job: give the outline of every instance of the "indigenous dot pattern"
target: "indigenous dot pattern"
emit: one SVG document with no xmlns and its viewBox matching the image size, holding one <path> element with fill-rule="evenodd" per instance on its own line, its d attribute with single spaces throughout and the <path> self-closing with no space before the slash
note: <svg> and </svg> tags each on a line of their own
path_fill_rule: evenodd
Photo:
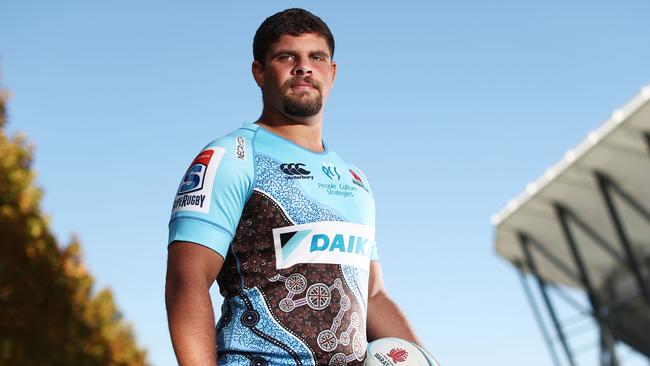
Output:
<svg viewBox="0 0 650 366">
<path fill-rule="evenodd" d="M 261 154 L 256 156 L 256 187 L 267 193 L 271 196 L 282 206 L 289 217 L 296 224 L 301 224 L 320 221 L 343 221 L 342 215 L 334 213 L 333 209 L 324 207 L 305 194 L 296 180 L 286 179 L 283 172 L 279 168 L 280 162 L 267 156 Z"/>
<path fill-rule="evenodd" d="M 310 365 L 331 363 L 336 353 L 346 358 L 342 364 L 350 366 L 363 364 L 362 357 L 355 356 L 354 346 L 365 348 L 365 301 L 361 282 L 366 281 L 369 273 L 352 267 L 328 264 L 298 264 L 288 269 L 276 270 L 272 230 L 278 227 L 322 221 L 346 221 L 343 215 L 313 198 L 304 191 L 299 180 L 287 179 L 280 169 L 281 162 L 265 155 L 255 155 L 255 186 L 243 210 L 237 229 L 218 279 L 220 290 L 225 299 L 222 316 L 217 327 L 219 362 L 231 365 L 248 365 L 261 360 L 274 365 Z M 280 301 L 289 296 L 283 282 L 269 280 L 278 276 L 290 277 L 293 273 L 302 275 L 308 285 L 321 284 L 326 287 L 342 279 L 345 283 L 340 291 L 329 291 L 330 303 L 323 309 L 313 309 L 308 306 L 300 306 L 288 313 L 281 310 Z M 327 329 L 331 329 L 337 342 L 330 351 L 322 350 L 318 343 L 318 336 Z M 345 333 L 354 324 L 353 317 L 357 315 L 358 332 Z M 342 310 L 342 295 L 349 299 L 346 312 Z M 292 297 L 294 302 L 306 296 L 303 292 Z M 352 333 L 360 339 L 352 343 Z"/>
<path fill-rule="evenodd" d="M 369 272 L 354 266 L 341 265 L 341 270 L 344 279 L 349 288 L 361 306 L 362 311 L 366 311 L 364 310 L 367 309 L 367 297 L 368 291 L 367 280 L 369 276 Z"/>
<path fill-rule="evenodd" d="M 217 350 L 238 349 L 247 352 L 251 355 L 274 355 L 273 365 L 296 365 L 295 360 L 284 350 L 288 348 L 298 354 L 303 365 L 314 365 L 315 363 L 309 349 L 302 341 L 285 330 L 275 321 L 268 308 L 261 293 L 257 288 L 245 290 L 245 295 L 255 312 L 260 315 L 254 325 L 246 324 L 247 318 L 243 315 L 248 311 L 245 301 L 238 297 L 229 298 L 232 313 L 230 322 L 220 328 L 217 341 Z M 242 364 L 248 365 L 250 360 L 237 357 L 229 357 L 229 361 L 246 361 Z M 220 352 L 220 358 L 229 354 Z M 253 327 L 255 335 L 250 333 Z"/>
</svg>

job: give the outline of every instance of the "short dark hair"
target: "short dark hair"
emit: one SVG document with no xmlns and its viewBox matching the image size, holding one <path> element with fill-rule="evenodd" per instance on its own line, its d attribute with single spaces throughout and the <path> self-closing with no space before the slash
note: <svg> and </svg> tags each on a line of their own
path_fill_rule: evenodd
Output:
<svg viewBox="0 0 650 366">
<path fill-rule="evenodd" d="M 333 57 L 335 45 L 333 36 L 326 23 L 322 21 L 319 17 L 303 9 L 297 8 L 291 8 L 277 13 L 265 19 L 256 32 L 253 43 L 253 51 L 254 59 L 264 65 L 267 52 L 271 45 L 279 40 L 282 35 L 300 36 L 305 33 L 314 33 L 323 37 L 326 41 L 330 49 L 331 56 Z"/>
</svg>

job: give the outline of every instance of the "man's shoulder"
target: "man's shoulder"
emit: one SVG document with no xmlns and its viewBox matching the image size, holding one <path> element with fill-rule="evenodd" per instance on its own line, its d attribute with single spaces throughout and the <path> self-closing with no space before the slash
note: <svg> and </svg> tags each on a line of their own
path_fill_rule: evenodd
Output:
<svg viewBox="0 0 650 366">
<path fill-rule="evenodd" d="M 253 153 L 252 142 L 255 132 L 255 128 L 248 125 L 243 126 L 224 135 L 213 140 L 203 147 L 192 162 L 190 166 L 200 165 L 195 169 L 203 169 L 199 166 L 203 166 L 208 171 L 213 170 L 216 175 L 217 180 L 225 181 L 231 178 L 237 180 L 236 176 L 247 175 L 251 175 L 253 170 Z"/>
<path fill-rule="evenodd" d="M 234 130 L 227 134 L 217 138 L 212 141 L 205 146 L 203 150 L 210 148 L 218 147 L 230 150 L 234 149 L 234 156 L 235 156 L 241 159 L 245 156 L 247 148 L 251 145 L 255 132 L 258 126 L 253 124 L 246 124 Z"/>
</svg>

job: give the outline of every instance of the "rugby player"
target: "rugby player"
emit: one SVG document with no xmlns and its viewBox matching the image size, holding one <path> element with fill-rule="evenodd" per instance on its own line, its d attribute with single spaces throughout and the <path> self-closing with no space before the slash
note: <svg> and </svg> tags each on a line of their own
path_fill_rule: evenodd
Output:
<svg viewBox="0 0 650 366">
<path fill-rule="evenodd" d="M 293 8 L 274 14 L 262 23 L 254 37 L 252 75 L 262 94 L 263 108 L 259 119 L 213 141 L 200 151 L 187 170 L 176 193 L 169 228 L 168 264 L 165 295 L 170 333 L 176 356 L 180 365 L 362 365 L 368 341 L 385 337 L 396 337 L 420 343 L 405 316 L 384 290 L 375 236 L 375 206 L 371 188 L 362 170 L 339 157 L 322 139 L 324 108 L 336 77 L 337 65 L 333 59 L 335 44 L 329 28 L 320 18 L 305 10 Z M 209 290 L 216 279 L 224 300 L 216 327 Z"/>
</svg>

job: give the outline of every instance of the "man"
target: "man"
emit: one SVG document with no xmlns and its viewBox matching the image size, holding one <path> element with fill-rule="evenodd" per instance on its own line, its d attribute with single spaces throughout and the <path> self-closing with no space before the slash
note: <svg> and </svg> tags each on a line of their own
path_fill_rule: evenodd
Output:
<svg viewBox="0 0 650 366">
<path fill-rule="evenodd" d="M 402 338 L 419 343 L 403 315 L 385 293 L 374 238 L 374 200 L 366 178 L 359 169 L 345 162 L 322 141 L 323 108 L 335 79 L 337 65 L 333 60 L 334 40 L 328 27 L 321 19 L 303 9 L 288 9 L 266 19 L 255 34 L 252 74 L 263 95 L 263 110 L 259 119 L 207 145 L 192 162 L 178 189 L 170 222 L 166 298 L 170 332 L 175 352 L 180 365 L 242 365 L 355 365 L 363 363 L 367 341 L 389 336 Z M 224 298 L 215 338 L 214 315 L 208 290 L 216 278 Z"/>
</svg>

